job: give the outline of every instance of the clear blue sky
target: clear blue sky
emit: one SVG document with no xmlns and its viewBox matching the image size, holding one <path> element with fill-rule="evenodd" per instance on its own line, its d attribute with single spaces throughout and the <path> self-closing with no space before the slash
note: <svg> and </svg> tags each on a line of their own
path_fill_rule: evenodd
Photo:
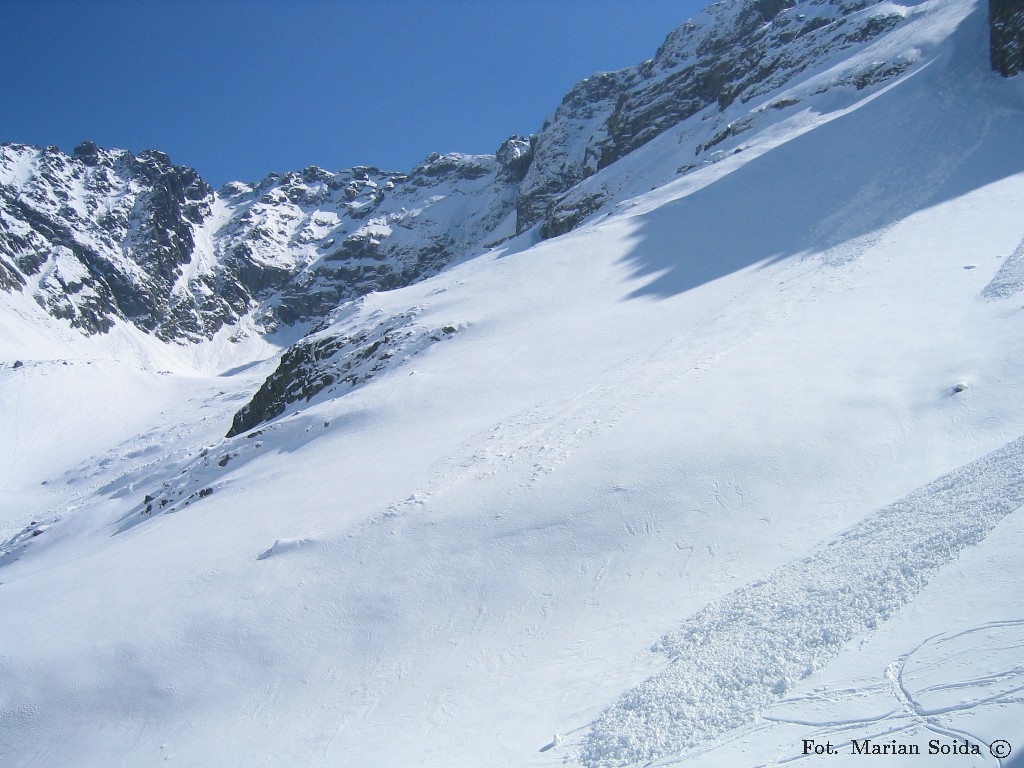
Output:
<svg viewBox="0 0 1024 768">
<path fill-rule="evenodd" d="M 618 69 L 651 57 L 666 35 L 708 3 L 698 0 L 526 0 L 515 2 L 452 0 L 279 0 L 0 0 L 0 140 L 58 146 L 67 151 L 88 137 L 102 146 L 165 150 L 176 163 L 194 167 L 214 185 L 317 164 L 333 170 L 359 164 L 406 171 L 431 151 L 493 152 L 508 134 L 535 132 L 574 82 L 597 71 Z"/>
</svg>

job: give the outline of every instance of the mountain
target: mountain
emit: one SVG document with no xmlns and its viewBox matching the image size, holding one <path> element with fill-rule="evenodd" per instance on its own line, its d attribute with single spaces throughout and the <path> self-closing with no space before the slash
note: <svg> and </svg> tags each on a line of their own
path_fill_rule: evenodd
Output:
<svg viewBox="0 0 1024 768">
<path fill-rule="evenodd" d="M 720 2 L 671 33 L 650 62 L 578 83 L 534 137 L 511 137 L 493 156 L 433 155 L 410 172 L 308 170 L 214 189 L 158 152 L 3 146 L 0 168 L 0 499 L 0 761 L 5 765 L 544 766 L 771 765 L 805 758 L 848 767 L 902 749 L 901 761 L 995 764 L 1024 742 L 1021 668 L 1024 471 L 1024 223 L 1024 82 L 992 52 L 1015 52 L 1016 17 L 972 0 L 889 2 Z"/>
<path fill-rule="evenodd" d="M 724 119 L 733 103 L 743 104 L 867 45 L 905 20 L 900 7 L 860 0 L 818 0 L 797 5 L 791 0 L 718 4 L 670 35 L 652 60 L 632 68 L 591 77 L 576 86 L 534 138 L 510 137 L 492 157 L 434 154 L 407 174 L 362 167 L 332 173 L 316 167 L 268 177 L 254 184 L 232 183 L 215 192 L 192 169 L 174 165 L 165 154 L 151 149 L 136 157 L 124 150 L 105 150 L 85 141 L 70 156 L 53 147 L 0 144 L 0 291 L 27 291 L 49 314 L 89 333 L 106 333 L 118 322 L 127 322 L 166 341 L 197 342 L 250 315 L 264 333 L 283 325 L 313 324 L 342 301 L 415 282 L 511 236 L 537 227 L 543 238 L 568 232 L 615 196 L 606 184 L 578 188 L 580 182 L 688 119 L 706 123 L 693 159 L 703 161 L 721 141 L 751 129 L 754 119 L 742 108 L 740 122 Z M 913 58 L 897 53 L 878 61 L 862 62 L 842 75 L 861 89 L 897 76 L 909 67 Z"/>
<path fill-rule="evenodd" d="M 424 278 L 469 251 L 514 232 L 507 221 L 512 212 L 514 178 L 530 143 L 516 137 L 504 143 L 495 157 L 432 155 L 406 175 L 362 167 L 333 173 L 317 168 L 282 175 L 272 174 L 256 184 L 232 183 L 215 192 L 191 169 L 173 165 L 165 154 L 150 150 L 136 157 L 123 150 L 102 150 L 87 141 L 69 157 L 56 149 L 7 144 L 0 147 L 0 190 L 3 206 L 0 237 L 4 289 L 28 291 L 45 310 L 90 334 L 108 332 L 117 321 L 127 322 L 166 341 L 200 341 L 251 313 L 265 331 L 283 324 L 310 323 L 346 299 Z"/>
</svg>

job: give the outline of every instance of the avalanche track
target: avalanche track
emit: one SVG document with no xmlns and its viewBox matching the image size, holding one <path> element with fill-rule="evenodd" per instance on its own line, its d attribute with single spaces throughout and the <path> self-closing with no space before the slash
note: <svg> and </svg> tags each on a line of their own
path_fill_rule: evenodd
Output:
<svg viewBox="0 0 1024 768">
<path fill-rule="evenodd" d="M 955 559 L 964 548 L 980 542 L 1005 516 L 1024 505 L 1024 436 L 978 460 L 953 471 L 865 519 L 814 552 L 704 608 L 654 646 L 673 661 L 670 667 L 627 692 L 595 721 L 580 750 L 582 763 L 596 768 L 644 762 L 697 746 L 749 721 L 782 696 L 797 682 L 823 667 L 853 638 L 877 627 L 918 594 L 935 571 Z"/>
</svg>

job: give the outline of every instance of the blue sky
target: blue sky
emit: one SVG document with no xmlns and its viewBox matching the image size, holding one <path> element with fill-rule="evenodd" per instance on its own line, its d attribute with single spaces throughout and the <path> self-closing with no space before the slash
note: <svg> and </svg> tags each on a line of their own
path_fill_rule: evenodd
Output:
<svg viewBox="0 0 1024 768">
<path fill-rule="evenodd" d="M 167 151 L 176 163 L 193 166 L 215 186 L 232 179 L 249 180 L 314 164 L 334 169 L 361 164 L 406 171 L 431 151 L 492 152 L 508 134 L 535 132 L 573 82 L 596 71 L 616 69 L 650 57 L 667 34 L 706 4 L 700 0 L 525 0 L 515 3 L 458 0 L 353 2 L 190 0 L 0 0 L 0 140 L 59 146 L 68 152 L 83 139 L 138 151 L 151 147 Z"/>
</svg>

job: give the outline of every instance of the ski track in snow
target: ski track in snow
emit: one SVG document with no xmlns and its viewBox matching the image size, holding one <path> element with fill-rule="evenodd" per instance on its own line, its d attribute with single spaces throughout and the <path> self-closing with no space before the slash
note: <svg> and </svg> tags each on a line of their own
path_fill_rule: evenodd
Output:
<svg viewBox="0 0 1024 768">
<path fill-rule="evenodd" d="M 987 757 L 991 735 L 984 736 L 965 730 L 962 726 L 966 715 L 985 708 L 1024 704 L 1024 620 L 993 622 L 928 638 L 908 652 L 887 665 L 877 681 L 851 681 L 778 702 L 762 719 L 769 724 L 808 726 L 816 729 L 802 736 L 820 742 L 842 735 L 879 742 L 890 739 L 909 740 L 916 734 L 965 741 L 979 746 L 988 764 L 1001 765 L 999 759 Z M 951 669 L 964 658 L 974 660 L 971 672 L 956 675 Z M 815 755 L 796 754 L 770 763 L 781 764 L 796 762 Z"/>
<path fill-rule="evenodd" d="M 671 666 L 627 692 L 596 719 L 579 747 L 578 760 L 590 768 L 641 764 L 697 748 L 749 723 L 781 698 L 794 684 L 822 668 L 853 638 L 880 625 L 922 590 L 931 575 L 967 547 L 979 543 L 1002 518 L 1024 505 L 1024 437 L 950 473 L 881 510 L 809 555 L 699 611 L 678 629 L 665 635 L 653 648 L 668 655 Z M 900 705 L 901 717 L 914 719 L 945 735 L 971 739 L 969 735 L 940 724 L 936 718 L 970 705 L 954 698 L 947 709 L 927 706 L 926 697 L 941 694 L 943 686 L 911 693 L 906 684 L 907 664 L 922 665 L 919 651 L 946 646 L 961 635 L 928 642 L 886 671 Z M 1015 681 L 992 695 L 999 697 L 1016 695 L 1024 682 L 1024 670 L 1016 667 L 991 682 Z"/>
<path fill-rule="evenodd" d="M 393 517 L 423 510 L 432 498 L 467 480 L 494 476 L 504 472 L 519 473 L 521 487 L 531 486 L 563 464 L 587 440 L 594 437 L 640 411 L 646 401 L 690 376 L 699 375 L 738 347 L 753 342 L 770 328 L 773 320 L 788 315 L 794 305 L 818 300 L 798 289 L 813 272 L 800 263 L 783 266 L 768 279 L 782 280 L 799 294 L 781 306 L 767 310 L 742 306 L 738 297 L 669 342 L 629 357 L 602 372 L 588 389 L 546 400 L 512 415 L 470 438 L 463 448 L 432 473 L 434 477 L 415 493 L 390 505 L 382 516 Z M 737 319 L 742 313 L 753 313 L 746 323 Z M 734 331 L 722 330 L 732 324 Z"/>
</svg>

